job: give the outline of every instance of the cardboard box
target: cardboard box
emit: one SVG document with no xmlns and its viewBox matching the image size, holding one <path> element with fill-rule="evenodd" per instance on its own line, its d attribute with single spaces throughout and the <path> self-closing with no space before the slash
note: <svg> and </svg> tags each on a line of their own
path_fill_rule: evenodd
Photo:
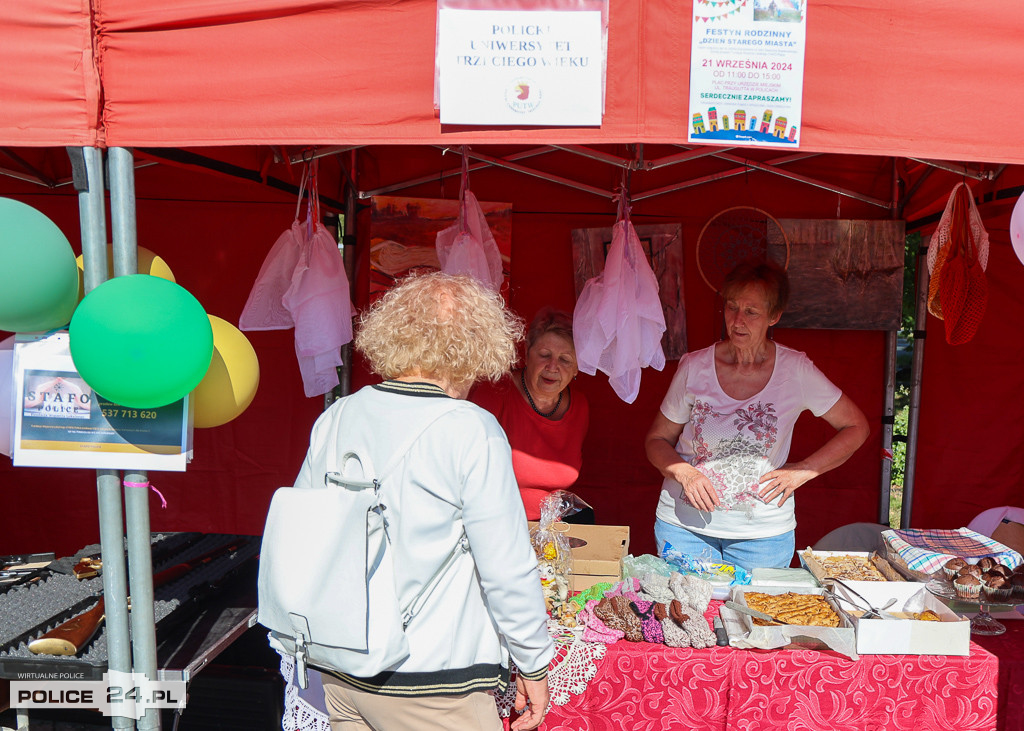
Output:
<svg viewBox="0 0 1024 731">
<path fill-rule="evenodd" d="M 629 550 L 629 526 L 619 526 L 557 524 L 566 526 L 564 533 L 568 537 L 573 559 L 573 570 L 570 587 L 573 592 L 580 592 L 600 582 L 615 582 L 621 580 L 622 562 Z M 535 521 L 530 521 L 531 532 L 539 524 Z"/>
<path fill-rule="evenodd" d="M 854 589 L 874 606 L 879 608 L 895 596 L 897 602 L 884 612 L 888 614 L 910 613 L 930 609 L 939 616 L 940 621 L 923 621 L 911 619 L 863 619 L 851 614 L 857 637 L 857 653 L 862 654 L 965 655 L 970 653 L 970 621 L 957 615 L 920 583 L 912 582 L 850 582 Z M 840 608 L 856 612 L 852 604 L 842 599 L 843 587 L 836 585 Z"/>
</svg>

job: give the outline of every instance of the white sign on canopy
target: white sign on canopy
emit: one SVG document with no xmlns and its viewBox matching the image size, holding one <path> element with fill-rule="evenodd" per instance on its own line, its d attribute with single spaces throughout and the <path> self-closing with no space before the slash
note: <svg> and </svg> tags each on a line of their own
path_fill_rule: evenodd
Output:
<svg viewBox="0 0 1024 731">
<path fill-rule="evenodd" d="M 506 11 L 442 9 L 438 13 L 437 57 L 440 116 L 442 124 L 520 126 L 600 126 L 602 117 L 603 49 L 601 13 L 596 11 Z"/>
</svg>

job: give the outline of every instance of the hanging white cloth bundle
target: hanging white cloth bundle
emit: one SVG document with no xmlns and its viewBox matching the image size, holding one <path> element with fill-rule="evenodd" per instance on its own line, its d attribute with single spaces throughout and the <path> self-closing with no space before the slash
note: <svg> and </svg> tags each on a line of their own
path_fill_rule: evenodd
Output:
<svg viewBox="0 0 1024 731">
<path fill-rule="evenodd" d="M 598 370 L 606 373 L 616 394 L 627 403 L 632 403 L 638 395 L 642 368 L 650 365 L 660 371 L 666 363 L 660 339 L 667 328 L 659 295 L 659 285 L 644 253 L 629 217 L 629 209 L 623 194 L 611 244 L 603 272 L 587 282 L 578 299 L 573 318 L 574 339 L 579 370 L 592 375 Z"/>
<path fill-rule="evenodd" d="M 279 238 L 265 260 L 238 323 L 241 330 L 262 330 L 295 328 L 295 348 L 306 397 L 324 394 L 338 384 L 337 367 L 342 364 L 340 347 L 352 340 L 352 312 L 350 286 L 337 243 L 321 222 L 317 185 L 316 160 L 304 172 L 294 223 Z M 299 218 L 303 195 L 307 195 L 307 218 L 300 222 Z"/>
<path fill-rule="evenodd" d="M 297 264 L 303 241 L 303 225 L 298 219 L 298 213 L 296 219 L 288 230 L 284 231 L 279 237 L 265 259 L 252 288 L 239 320 L 239 329 L 245 331 L 288 329 L 294 326 L 292 316 L 282 303 L 282 297 L 291 284 L 291 278 Z"/>
<path fill-rule="evenodd" d="M 439 232 L 436 236 L 436 248 L 441 270 L 447 274 L 471 276 L 494 291 L 499 291 L 504 279 L 500 253 L 475 194 L 469 190 L 468 171 L 468 158 L 463 148 L 459 218 L 457 223 Z"/>
</svg>

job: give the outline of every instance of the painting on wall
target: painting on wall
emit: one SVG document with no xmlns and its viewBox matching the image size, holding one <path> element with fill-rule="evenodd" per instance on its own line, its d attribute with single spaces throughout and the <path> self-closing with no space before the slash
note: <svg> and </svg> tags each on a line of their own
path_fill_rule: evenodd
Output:
<svg viewBox="0 0 1024 731">
<path fill-rule="evenodd" d="M 438 232 L 456 223 L 459 212 L 459 200 L 431 199 L 387 196 L 373 196 L 371 202 L 370 301 L 374 300 L 401 278 L 416 273 L 440 270 L 435 243 Z M 505 281 L 501 290 L 507 299 L 511 256 L 512 203 L 479 201 L 480 205 L 500 253 Z"/>
<path fill-rule="evenodd" d="M 659 294 L 665 316 L 666 330 L 661 340 L 666 360 L 676 360 L 687 351 L 685 305 L 683 278 L 683 254 L 681 224 L 635 225 L 637 235 L 659 284 Z M 613 227 L 573 229 L 572 236 L 575 290 L 577 299 L 588 280 L 602 273 L 609 246 L 612 240 Z"/>
<path fill-rule="evenodd" d="M 789 275 L 791 292 L 788 306 L 778 324 L 783 328 L 881 330 L 898 330 L 901 322 L 905 233 L 905 222 L 896 220 L 779 219 L 789 242 Z"/>
</svg>

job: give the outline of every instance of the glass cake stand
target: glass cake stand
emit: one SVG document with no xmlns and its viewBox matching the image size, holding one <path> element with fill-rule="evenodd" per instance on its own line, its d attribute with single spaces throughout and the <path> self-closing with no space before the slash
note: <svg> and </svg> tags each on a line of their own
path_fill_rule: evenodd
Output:
<svg viewBox="0 0 1024 731">
<path fill-rule="evenodd" d="M 978 606 L 978 612 L 970 621 L 971 633 L 981 635 L 999 635 L 1006 632 L 1006 627 L 990 615 L 989 608 L 993 606 L 1013 605 L 1013 601 L 994 602 L 984 595 L 984 590 L 977 599 L 969 599 L 958 596 L 950 581 L 933 579 L 926 583 L 926 588 L 932 593 L 942 598 L 949 599 L 968 605 L 974 605 Z"/>
</svg>

